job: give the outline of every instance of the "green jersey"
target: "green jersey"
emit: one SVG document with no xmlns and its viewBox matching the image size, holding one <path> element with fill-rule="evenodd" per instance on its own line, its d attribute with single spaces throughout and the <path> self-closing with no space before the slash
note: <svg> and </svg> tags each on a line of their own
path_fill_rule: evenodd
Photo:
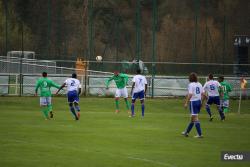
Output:
<svg viewBox="0 0 250 167">
<path fill-rule="evenodd" d="M 40 96 L 43 97 L 50 97 L 51 95 L 51 89 L 50 91 L 51 87 L 61 88 L 60 87 L 60 86 L 55 83 L 51 80 L 46 77 L 41 77 L 43 78 L 38 79 L 36 84 L 35 91 L 37 92 L 40 87 Z"/>
<path fill-rule="evenodd" d="M 117 74 L 119 75 L 114 75 L 106 81 L 106 87 L 108 87 L 111 81 L 114 80 L 118 89 L 122 89 L 123 88 L 127 85 L 128 79 L 128 75 L 121 73 Z"/>
<path fill-rule="evenodd" d="M 221 85 L 223 89 L 222 90 L 223 96 L 223 100 L 228 100 L 229 98 L 229 92 L 233 91 L 232 90 L 232 89 L 231 85 L 227 82 L 223 81 L 224 82 L 220 82 Z"/>
</svg>

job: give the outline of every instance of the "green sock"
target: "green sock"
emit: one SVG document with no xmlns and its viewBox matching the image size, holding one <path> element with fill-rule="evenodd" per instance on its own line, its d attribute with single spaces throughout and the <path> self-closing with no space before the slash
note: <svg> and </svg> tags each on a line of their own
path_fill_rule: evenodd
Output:
<svg viewBox="0 0 250 167">
<path fill-rule="evenodd" d="M 52 105 L 50 103 L 47 107 L 49 112 L 52 111 Z"/>
<path fill-rule="evenodd" d="M 43 107 L 42 110 L 43 113 L 46 118 L 50 118 L 48 116 L 48 107 Z"/>
<path fill-rule="evenodd" d="M 117 100 L 115 100 L 116 110 L 119 110 L 119 101 Z"/>
<path fill-rule="evenodd" d="M 128 100 L 125 101 L 126 105 L 128 111 L 130 109 L 130 105 L 128 101 Z"/>
</svg>

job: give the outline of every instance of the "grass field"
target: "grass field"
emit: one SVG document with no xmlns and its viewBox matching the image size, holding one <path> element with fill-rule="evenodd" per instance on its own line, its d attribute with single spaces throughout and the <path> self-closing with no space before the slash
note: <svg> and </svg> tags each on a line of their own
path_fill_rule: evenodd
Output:
<svg viewBox="0 0 250 167">
<path fill-rule="evenodd" d="M 183 108 L 183 100 L 169 99 L 146 99 L 146 110 L 144 120 L 140 116 L 140 112 L 139 103 L 136 104 L 136 118 L 129 118 L 124 110 L 118 114 L 114 114 L 114 103 L 112 98 L 82 98 L 80 103 L 81 109 L 81 119 L 78 121 L 74 121 L 70 113 L 66 102 L 66 98 L 60 97 L 53 98 L 55 117 L 53 120 L 45 121 L 39 107 L 39 97 L 0 97 L 0 167 L 98 167 L 225 167 L 244 167 L 250 166 L 250 161 L 246 162 L 224 162 L 220 160 L 221 151 L 250 151 L 250 101 L 242 101 L 242 115 L 236 114 L 238 101 L 231 100 L 232 109 L 225 122 L 221 122 L 217 113 L 213 107 L 212 112 L 216 114 L 213 122 L 208 122 L 208 116 L 203 108 L 200 116 L 201 126 L 203 131 L 204 139 L 197 139 L 192 137 L 197 134 L 195 128 L 192 131 L 190 137 L 186 138 L 179 134 L 186 128 L 189 121 L 189 112 Z M 120 103 L 122 109 L 126 106 L 122 100 Z"/>
</svg>

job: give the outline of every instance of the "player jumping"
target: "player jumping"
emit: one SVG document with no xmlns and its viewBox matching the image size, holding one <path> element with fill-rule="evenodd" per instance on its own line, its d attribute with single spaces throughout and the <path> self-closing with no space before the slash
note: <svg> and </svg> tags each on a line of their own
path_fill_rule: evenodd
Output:
<svg viewBox="0 0 250 167">
<path fill-rule="evenodd" d="M 120 73 L 117 71 L 115 71 L 113 76 L 108 79 L 105 83 L 106 87 L 107 90 L 108 88 L 110 83 L 113 79 L 115 82 L 117 87 L 115 95 L 115 105 L 116 109 L 115 112 L 118 113 L 119 111 L 119 98 L 122 97 L 124 98 L 126 105 L 126 107 L 129 113 L 130 106 L 129 103 L 127 99 L 128 98 L 128 94 L 126 86 L 128 81 L 128 75 L 121 73 Z"/>
</svg>

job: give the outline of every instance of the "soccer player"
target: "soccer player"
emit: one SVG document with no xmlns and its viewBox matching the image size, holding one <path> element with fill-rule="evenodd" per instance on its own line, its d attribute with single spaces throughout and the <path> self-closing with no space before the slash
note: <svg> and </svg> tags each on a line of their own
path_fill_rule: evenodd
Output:
<svg viewBox="0 0 250 167">
<path fill-rule="evenodd" d="M 128 80 L 128 75 L 121 73 L 117 72 L 119 71 L 114 71 L 114 75 L 112 76 L 107 80 L 106 80 L 105 84 L 107 89 L 108 89 L 111 81 L 114 80 L 116 84 L 117 87 L 115 95 L 115 105 L 116 109 L 115 112 L 118 113 L 119 111 L 119 98 L 122 97 L 124 98 L 128 112 L 129 113 L 130 106 L 128 100 L 127 101 L 128 95 L 127 89 L 126 87 Z"/>
<path fill-rule="evenodd" d="M 80 116 L 79 98 L 80 92 L 81 94 L 81 86 L 80 82 L 77 78 L 77 74 L 75 73 L 73 73 L 71 78 L 66 79 L 64 83 L 62 85 L 58 90 L 56 93 L 57 95 L 59 91 L 65 87 L 67 87 L 67 96 L 70 109 L 71 112 L 75 118 L 75 120 L 79 120 Z M 77 110 L 77 114 L 76 112 Z"/>
<path fill-rule="evenodd" d="M 141 75 L 141 70 L 139 69 L 137 69 L 137 75 L 134 76 L 132 80 L 133 84 L 132 83 L 131 94 L 132 98 L 131 111 L 131 116 L 134 117 L 134 107 L 136 99 L 139 98 L 141 103 L 142 117 L 143 119 L 144 115 L 145 107 L 144 103 L 144 99 L 146 95 L 147 87 L 147 81 L 145 76 Z"/>
<path fill-rule="evenodd" d="M 42 109 L 41 109 L 44 115 L 46 120 L 53 118 L 52 106 L 51 97 L 52 96 L 50 88 L 53 87 L 60 88 L 60 86 L 55 83 L 51 80 L 47 78 L 47 72 L 43 72 L 42 75 L 42 77 L 37 80 L 35 88 L 35 96 L 37 96 L 38 90 L 39 88 L 40 90 L 40 105 Z M 49 115 L 50 113 L 50 117 Z"/>
<path fill-rule="evenodd" d="M 225 119 L 225 116 L 220 105 L 220 93 L 221 85 L 218 81 L 214 80 L 213 76 L 214 75 L 210 74 L 208 76 L 208 81 L 204 84 L 203 88 L 205 93 L 207 93 L 208 97 L 208 99 L 206 105 L 206 110 L 210 117 L 210 121 L 214 120 L 213 119 L 213 117 L 211 113 L 210 106 L 210 105 L 215 104 L 217 105 L 217 108 L 220 115 L 222 121 L 226 120 Z"/>
<path fill-rule="evenodd" d="M 202 104 L 202 99 L 204 95 L 202 86 L 198 81 L 197 74 L 195 73 L 191 73 L 189 76 L 189 82 L 190 82 L 188 86 L 188 94 L 187 94 L 184 106 L 186 109 L 189 104 L 189 107 L 191 116 L 191 120 L 186 130 L 187 131 L 182 132 L 182 135 L 188 137 L 190 131 L 192 130 L 193 126 L 194 125 L 195 125 L 198 135 L 197 135 L 193 137 L 199 138 L 203 138 L 199 120 L 198 117 Z"/>
<path fill-rule="evenodd" d="M 220 76 L 218 79 L 218 80 L 222 87 L 221 92 L 222 90 L 223 96 L 221 100 L 221 106 L 224 113 L 227 113 L 228 112 L 229 104 L 229 92 L 233 91 L 232 90 L 232 89 L 231 85 L 228 82 L 224 81 L 224 76 Z"/>
</svg>

